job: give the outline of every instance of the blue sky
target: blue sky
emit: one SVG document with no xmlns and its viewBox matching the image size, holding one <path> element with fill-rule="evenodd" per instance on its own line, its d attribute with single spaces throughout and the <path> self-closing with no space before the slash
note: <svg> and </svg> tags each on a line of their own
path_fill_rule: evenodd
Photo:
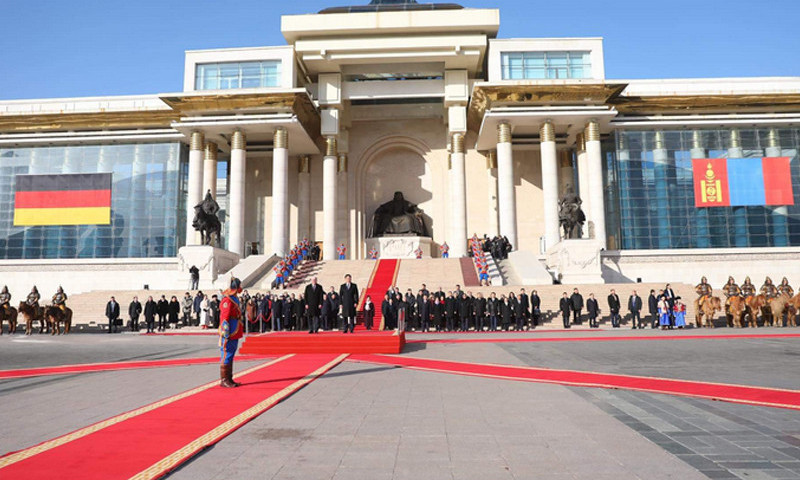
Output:
<svg viewBox="0 0 800 480">
<path fill-rule="evenodd" d="M 318 0 L 283 2 L 268 0 L 239 0 L 232 2 L 201 0 L 24 0 L 0 0 L 0 17 L 4 19 L 0 35 L 0 99 L 38 98 L 159 93 L 182 90 L 184 50 L 193 49 L 277 45 L 285 44 L 280 32 L 280 14 L 312 13 L 329 6 L 367 4 L 368 0 Z M 606 75 L 609 79 L 747 76 L 800 76 L 800 0 L 764 0 L 760 2 L 733 0 L 644 0 L 547 2 L 540 0 L 503 0 L 485 1 L 461 0 L 465 7 L 501 8 L 500 38 L 594 36 L 604 36 Z"/>
</svg>

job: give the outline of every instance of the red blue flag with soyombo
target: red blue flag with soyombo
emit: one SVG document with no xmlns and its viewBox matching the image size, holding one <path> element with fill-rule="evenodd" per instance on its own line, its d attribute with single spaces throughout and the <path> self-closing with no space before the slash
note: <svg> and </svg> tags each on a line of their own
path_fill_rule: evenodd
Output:
<svg viewBox="0 0 800 480">
<path fill-rule="evenodd" d="M 736 206 L 775 206 L 794 205 L 794 200 L 789 157 L 766 157 L 762 158 L 737 158 L 693 159 L 692 164 L 693 170 L 695 203 L 695 207 Z"/>
</svg>

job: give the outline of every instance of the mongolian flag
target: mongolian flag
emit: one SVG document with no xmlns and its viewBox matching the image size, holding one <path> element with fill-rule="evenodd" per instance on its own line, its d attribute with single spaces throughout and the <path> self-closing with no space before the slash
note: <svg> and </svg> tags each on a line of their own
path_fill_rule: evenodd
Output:
<svg viewBox="0 0 800 480">
<path fill-rule="evenodd" d="M 763 158 L 737 158 L 693 159 L 693 171 L 695 202 L 695 207 L 734 206 L 775 206 L 794 205 L 794 200 L 789 157 L 765 157 Z"/>
<path fill-rule="evenodd" d="M 16 175 L 16 187 L 14 221 L 14 226 L 79 225 L 110 225 L 112 173 L 93 173 L 86 174 L 20 175 Z"/>
</svg>

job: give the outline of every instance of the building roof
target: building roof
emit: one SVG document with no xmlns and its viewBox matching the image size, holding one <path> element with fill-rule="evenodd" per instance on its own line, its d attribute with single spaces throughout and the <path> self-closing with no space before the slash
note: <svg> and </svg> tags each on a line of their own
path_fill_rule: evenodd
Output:
<svg viewBox="0 0 800 480">
<path fill-rule="evenodd" d="M 421 4 L 414 0 L 372 0 L 368 5 L 337 7 L 332 7 L 321 10 L 319 14 L 340 13 L 386 12 L 389 11 L 405 11 L 428 10 L 447 10 L 464 9 L 461 5 L 450 3 L 441 3 Z"/>
</svg>

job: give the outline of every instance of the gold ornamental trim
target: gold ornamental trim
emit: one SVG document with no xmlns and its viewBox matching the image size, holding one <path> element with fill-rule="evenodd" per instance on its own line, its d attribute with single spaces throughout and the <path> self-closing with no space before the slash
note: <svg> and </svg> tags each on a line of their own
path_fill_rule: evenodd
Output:
<svg viewBox="0 0 800 480">
<path fill-rule="evenodd" d="M 512 129 L 510 124 L 506 122 L 501 122 L 503 123 L 498 124 L 497 128 L 498 134 L 498 143 L 512 143 Z"/>
<path fill-rule="evenodd" d="M 669 112 L 676 113 L 689 111 L 700 113 L 727 111 L 741 113 L 744 109 L 753 111 L 766 109 L 777 112 L 794 111 L 800 108 L 800 94 L 788 94 L 772 93 L 770 94 L 735 95 L 698 95 L 628 96 L 618 96 L 612 99 L 608 103 L 616 108 L 621 114 L 636 113 L 640 114 Z"/>
<path fill-rule="evenodd" d="M 584 132 L 580 132 L 576 134 L 576 148 L 578 152 L 585 152 L 586 148 L 585 137 Z"/>
<path fill-rule="evenodd" d="M 456 133 L 452 135 L 452 153 L 457 154 L 461 154 L 465 153 L 465 141 L 463 133 Z"/>
<path fill-rule="evenodd" d="M 664 149 L 665 145 L 664 132 L 659 130 L 655 132 L 654 143 L 654 149 Z"/>
<path fill-rule="evenodd" d="M 768 147 L 779 147 L 780 145 L 778 130 L 774 128 L 771 128 L 768 133 L 768 144 L 767 142 Z"/>
<path fill-rule="evenodd" d="M 348 166 L 348 156 L 345 154 L 339 154 L 338 158 L 337 167 L 337 173 L 343 173 L 347 172 Z"/>
<path fill-rule="evenodd" d="M 599 123 L 595 120 L 591 120 L 586 124 L 585 131 L 585 142 L 594 141 L 600 141 L 600 130 Z"/>
<path fill-rule="evenodd" d="M 212 142 L 205 143 L 205 154 L 204 156 L 205 160 L 212 160 L 216 161 L 218 158 L 218 147 L 216 143 Z"/>
<path fill-rule="evenodd" d="M 558 159 L 560 168 L 572 168 L 572 156 L 569 150 L 564 149 L 558 151 Z"/>
<path fill-rule="evenodd" d="M 136 128 L 169 128 L 172 122 L 179 120 L 180 113 L 170 110 L 149 111 L 109 112 L 14 115 L 0 115 L 0 132 L 8 133 L 21 132 L 64 131 L 73 130 L 77 131 L 86 130 Z"/>
<path fill-rule="evenodd" d="M 692 139 L 692 145 L 694 149 L 699 149 L 703 148 L 703 145 L 702 132 L 698 130 L 694 130 L 693 132 Z"/>
<path fill-rule="evenodd" d="M 205 141 L 203 132 L 195 131 L 191 134 L 190 149 L 193 151 L 201 151 L 204 149 L 204 145 Z"/>
<path fill-rule="evenodd" d="M 306 155 L 299 157 L 298 168 L 298 173 L 306 173 L 306 174 L 310 173 L 310 163 L 311 159 L 309 155 Z"/>
<path fill-rule="evenodd" d="M 740 148 L 741 146 L 741 136 L 739 130 L 735 129 L 733 129 L 730 133 L 730 148 Z"/>
<path fill-rule="evenodd" d="M 496 169 L 497 167 L 497 157 L 495 149 L 490 151 L 486 153 L 486 165 L 487 169 Z"/>
<path fill-rule="evenodd" d="M 541 125 L 540 130 L 540 142 L 556 142 L 555 130 L 553 125 L 551 121 L 547 121 Z"/>
<path fill-rule="evenodd" d="M 337 140 L 335 136 L 331 136 L 326 138 L 326 156 L 332 156 L 334 157 L 338 155 L 338 151 Z"/>
<path fill-rule="evenodd" d="M 273 148 L 277 149 L 279 148 L 284 149 L 288 149 L 288 133 L 286 129 L 282 127 L 280 127 L 275 130 L 274 134 L 273 143 Z"/>
<path fill-rule="evenodd" d="M 246 137 L 244 133 L 238 130 L 233 132 L 231 139 L 231 148 L 235 150 L 246 150 Z"/>
</svg>

